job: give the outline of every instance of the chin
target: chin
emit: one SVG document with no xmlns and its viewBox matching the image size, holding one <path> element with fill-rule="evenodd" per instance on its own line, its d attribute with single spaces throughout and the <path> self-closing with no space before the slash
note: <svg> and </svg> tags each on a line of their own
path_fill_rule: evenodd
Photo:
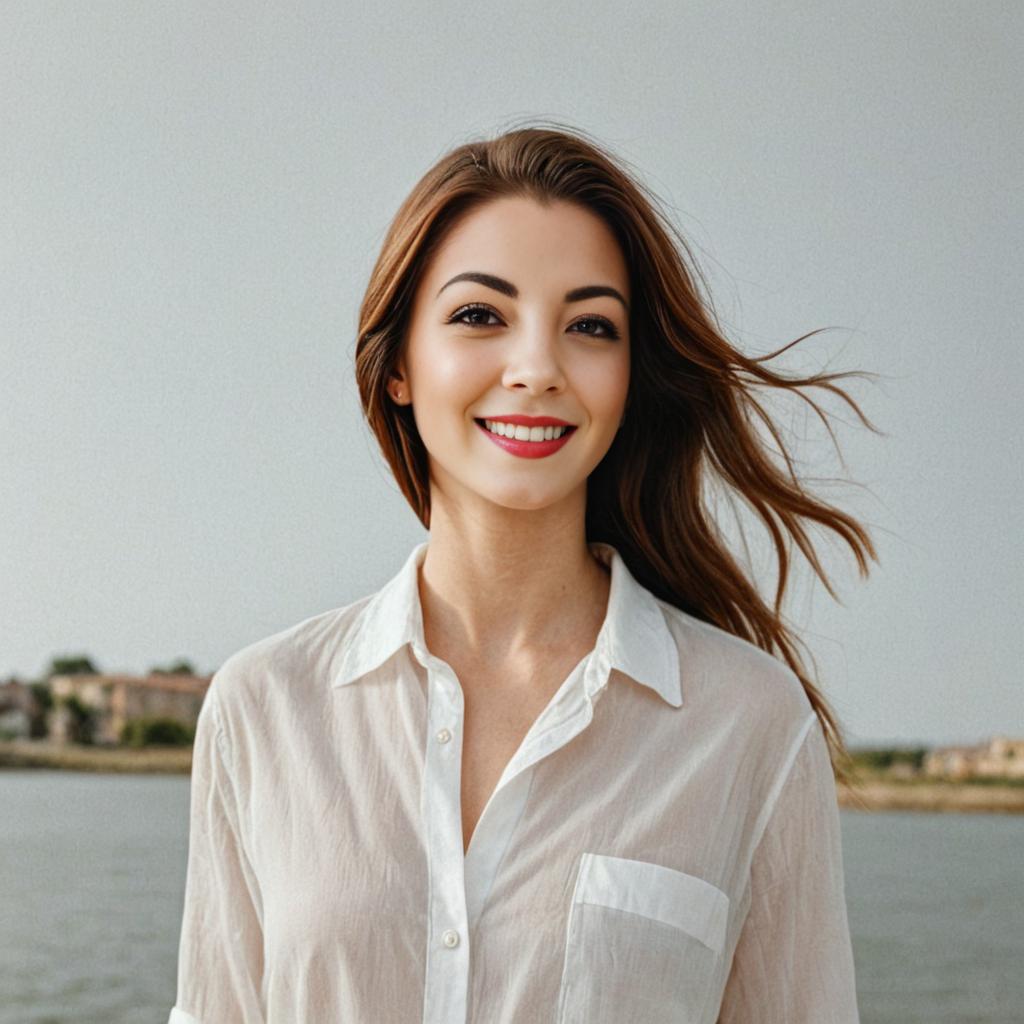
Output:
<svg viewBox="0 0 1024 1024">
<path fill-rule="evenodd" d="M 492 489 L 481 492 L 482 496 L 493 504 L 507 509 L 526 512 L 533 512 L 552 507 L 566 500 L 574 489 L 567 491 L 560 487 L 557 491 L 542 491 L 535 487 L 516 488 L 512 487 L 502 490 Z"/>
</svg>

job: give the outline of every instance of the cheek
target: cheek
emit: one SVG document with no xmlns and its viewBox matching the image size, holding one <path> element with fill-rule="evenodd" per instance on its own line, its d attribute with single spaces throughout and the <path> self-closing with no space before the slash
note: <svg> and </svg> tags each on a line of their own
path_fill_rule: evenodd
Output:
<svg viewBox="0 0 1024 1024">
<path fill-rule="evenodd" d="M 574 386 L 595 419 L 617 419 L 625 402 L 628 391 L 630 367 L 628 361 L 622 358 L 587 367 L 577 376 Z"/>
<path fill-rule="evenodd" d="M 436 344 L 413 368 L 416 399 L 435 407 L 442 406 L 452 408 L 471 403 L 479 394 L 479 382 L 487 377 L 488 369 L 486 361 L 478 351 L 467 345 L 453 344 Z"/>
</svg>

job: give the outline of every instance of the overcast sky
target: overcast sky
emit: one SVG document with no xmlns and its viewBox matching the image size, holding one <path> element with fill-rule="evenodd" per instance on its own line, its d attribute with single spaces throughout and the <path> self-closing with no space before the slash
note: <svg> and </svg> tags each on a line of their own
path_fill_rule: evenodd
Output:
<svg viewBox="0 0 1024 1024">
<path fill-rule="evenodd" d="M 976 741 L 998 731 L 1022 735 L 1021 350 L 1021 5 L 1016 3 L 650 3 L 634 18 L 625 4 L 403 5 L 31 2 L 0 7 L 0 675 L 38 676 L 55 655 L 88 654 L 102 670 L 138 672 L 183 656 L 209 672 L 241 646 L 379 588 L 426 535 L 400 494 L 362 421 L 352 367 L 358 304 L 389 220 L 415 181 L 447 149 L 524 117 L 554 118 L 588 130 L 639 170 L 692 244 L 732 341 L 758 355 L 818 327 L 832 327 L 778 360 L 783 369 L 871 370 L 883 379 L 846 383 L 885 437 L 868 432 L 842 403 L 816 392 L 835 417 L 845 465 L 797 399 L 777 407 L 810 475 L 842 478 L 818 491 L 864 519 L 881 557 L 866 583 L 837 539 L 817 533 L 842 604 L 835 603 L 801 560 L 788 615 L 813 650 L 823 687 L 855 743 Z M 771 594 L 775 577 L 763 561 L 763 592 Z"/>
</svg>

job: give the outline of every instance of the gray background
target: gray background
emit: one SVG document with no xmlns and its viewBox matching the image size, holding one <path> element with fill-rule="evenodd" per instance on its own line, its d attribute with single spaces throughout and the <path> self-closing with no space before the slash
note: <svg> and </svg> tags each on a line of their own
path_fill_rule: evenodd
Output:
<svg viewBox="0 0 1024 1024">
<path fill-rule="evenodd" d="M 554 118 L 588 130 L 636 168 L 693 245 L 730 338 L 758 355 L 819 327 L 831 327 L 775 361 L 782 369 L 872 370 L 882 380 L 845 382 L 885 437 L 870 433 L 841 401 L 813 392 L 835 416 L 845 464 L 799 399 L 773 404 L 809 475 L 837 479 L 817 491 L 865 519 L 882 559 L 866 583 L 838 539 L 815 532 L 843 604 L 835 604 L 801 558 L 788 613 L 813 650 L 825 689 L 855 742 L 964 742 L 1023 729 L 1019 507 L 1021 503 L 1019 293 L 1022 158 L 1019 55 L 1024 19 L 1019 3 L 654 3 L 630 13 L 624 4 L 423 5 L 39 3 L 0 6 L 0 673 L 38 674 L 55 654 L 88 653 L 103 670 L 136 672 L 183 655 L 208 672 L 240 646 L 378 588 L 425 535 L 392 480 L 362 420 L 351 368 L 359 300 L 389 220 L 415 181 L 447 148 L 529 118 Z M 774 567 L 761 534 L 750 533 L 764 594 L 774 592 Z"/>
</svg>

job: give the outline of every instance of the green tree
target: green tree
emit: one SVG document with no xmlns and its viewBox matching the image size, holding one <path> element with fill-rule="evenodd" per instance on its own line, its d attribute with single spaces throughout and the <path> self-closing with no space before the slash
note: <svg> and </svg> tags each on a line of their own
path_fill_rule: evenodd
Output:
<svg viewBox="0 0 1024 1024">
<path fill-rule="evenodd" d="M 75 693 L 63 698 L 61 702 L 71 715 L 71 726 L 69 730 L 69 738 L 73 741 L 81 744 L 90 745 L 94 743 L 96 723 L 96 714 L 95 710 L 82 702 Z"/>
<path fill-rule="evenodd" d="M 58 675 L 91 674 L 99 674 L 91 659 L 83 655 L 75 656 L 58 656 L 51 659 L 50 667 L 46 674 L 46 678 Z"/>
<path fill-rule="evenodd" d="M 183 746 L 191 744 L 194 738 L 194 730 L 178 720 L 170 717 L 143 717 L 129 720 L 124 724 L 121 733 L 121 742 L 132 747 L 142 747 L 152 745 Z"/>
<path fill-rule="evenodd" d="M 185 659 L 179 659 L 166 667 L 154 666 L 148 671 L 152 674 L 191 675 L 196 675 L 195 669 L 193 663 Z"/>
<path fill-rule="evenodd" d="M 47 720 L 50 712 L 54 706 L 54 699 L 48 682 L 39 680 L 30 683 L 29 687 L 33 700 L 33 709 L 30 715 L 29 737 L 33 739 L 45 738 L 48 733 Z"/>
<path fill-rule="evenodd" d="M 898 764 L 906 764 L 917 770 L 921 770 L 928 748 L 923 746 L 903 748 L 894 747 L 886 748 L 866 748 L 858 750 L 852 752 L 854 762 L 864 768 L 877 771 L 884 771 L 890 769 Z"/>
</svg>

